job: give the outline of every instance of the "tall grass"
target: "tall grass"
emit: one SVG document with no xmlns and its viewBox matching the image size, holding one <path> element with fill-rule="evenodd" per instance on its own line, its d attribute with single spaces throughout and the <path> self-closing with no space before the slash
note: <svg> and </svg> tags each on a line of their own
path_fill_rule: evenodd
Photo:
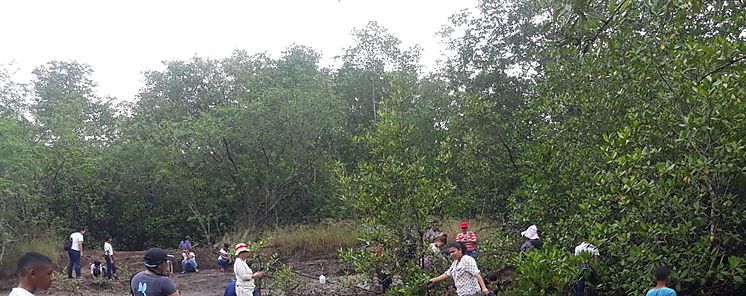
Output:
<svg viewBox="0 0 746 296">
<path fill-rule="evenodd" d="M 6 252 L 0 263 L 0 270 L 7 271 L 15 270 L 18 259 L 28 252 L 37 252 L 48 256 L 54 264 L 57 264 L 59 260 L 59 255 L 62 250 L 62 240 L 59 240 L 53 237 L 44 237 L 42 238 L 25 239 L 20 241 L 16 241 Z"/>
<path fill-rule="evenodd" d="M 259 235 L 246 231 L 231 234 L 223 237 L 223 242 L 234 244 L 240 242 L 245 242 L 257 239 L 265 240 L 269 247 L 283 256 L 321 257 L 330 256 L 336 256 L 338 248 L 352 248 L 358 243 L 357 239 L 359 228 L 355 223 L 343 221 L 342 222 L 322 223 L 318 224 L 287 226 L 264 232 Z"/>
</svg>

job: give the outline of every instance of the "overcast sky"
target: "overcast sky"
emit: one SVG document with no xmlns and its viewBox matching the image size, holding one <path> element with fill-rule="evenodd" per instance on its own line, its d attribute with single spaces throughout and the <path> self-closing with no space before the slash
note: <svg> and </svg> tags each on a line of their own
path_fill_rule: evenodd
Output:
<svg viewBox="0 0 746 296">
<path fill-rule="evenodd" d="M 162 60 L 187 59 L 194 56 L 217 58 L 227 57 L 235 49 L 244 49 L 251 53 L 268 52 L 276 57 L 284 48 L 293 43 L 310 46 L 322 52 L 327 60 L 354 43 L 350 34 L 353 28 L 363 28 L 368 21 L 375 20 L 387 28 L 407 46 L 418 44 L 424 48 L 423 64 L 430 66 L 439 58 L 442 47 L 441 40 L 435 35 L 454 12 L 476 6 L 476 0 L 256 0 L 231 1 L 225 0 L 197 1 L 133 0 L 128 1 L 20 0 L 0 2 L 0 64 L 15 63 L 11 70 L 18 70 L 16 80 L 29 80 L 32 68 L 51 60 L 73 60 L 90 64 L 95 72 L 93 78 L 99 84 L 98 93 L 104 96 L 109 95 L 131 101 L 142 85 L 142 71 L 160 69 Z"/>
</svg>

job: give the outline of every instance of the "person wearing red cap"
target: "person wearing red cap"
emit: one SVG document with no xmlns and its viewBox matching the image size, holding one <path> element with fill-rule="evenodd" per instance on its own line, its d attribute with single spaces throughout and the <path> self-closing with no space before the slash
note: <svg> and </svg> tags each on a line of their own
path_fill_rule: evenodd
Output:
<svg viewBox="0 0 746 296">
<path fill-rule="evenodd" d="M 463 230 L 458 234 L 456 235 L 455 240 L 461 243 L 466 247 L 466 251 L 465 255 L 469 256 L 476 259 L 478 255 L 477 249 L 478 239 L 476 235 L 473 231 L 468 231 L 469 225 L 468 221 L 462 221 L 459 226 Z"/>
<path fill-rule="evenodd" d="M 259 291 L 256 291 L 256 287 L 254 279 L 264 277 L 264 271 L 253 272 L 246 261 L 249 255 L 249 250 L 247 245 L 243 243 L 240 243 L 235 246 L 235 254 L 237 258 L 234 263 L 234 271 L 236 279 L 235 288 L 237 296 L 249 296 L 260 295 Z"/>
</svg>

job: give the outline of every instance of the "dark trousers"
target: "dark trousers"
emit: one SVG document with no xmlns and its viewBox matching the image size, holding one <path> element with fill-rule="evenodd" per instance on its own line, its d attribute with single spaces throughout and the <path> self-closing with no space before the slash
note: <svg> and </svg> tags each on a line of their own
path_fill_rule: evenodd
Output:
<svg viewBox="0 0 746 296">
<path fill-rule="evenodd" d="M 68 252 L 69 257 L 69 261 L 67 269 L 68 277 L 72 279 L 73 271 L 74 269 L 75 273 L 76 277 L 80 277 L 81 273 L 81 260 L 80 251 L 70 249 Z"/>
<path fill-rule="evenodd" d="M 116 267 L 113 260 L 112 260 L 111 256 L 105 255 L 104 258 L 106 262 L 106 276 L 108 279 L 112 279 L 113 274 L 117 273 L 116 272 Z"/>
</svg>

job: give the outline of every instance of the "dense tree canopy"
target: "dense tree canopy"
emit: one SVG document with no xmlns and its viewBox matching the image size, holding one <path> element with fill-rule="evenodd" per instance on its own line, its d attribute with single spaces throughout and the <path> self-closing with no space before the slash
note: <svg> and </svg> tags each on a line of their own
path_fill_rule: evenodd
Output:
<svg viewBox="0 0 746 296">
<path fill-rule="evenodd" d="M 519 259 L 515 293 L 558 294 L 574 279 L 542 260 L 568 262 L 566 249 L 587 240 L 604 250 L 597 268 L 605 281 L 598 292 L 610 295 L 643 293 L 654 266 L 669 265 L 675 272 L 675 286 L 680 294 L 713 295 L 743 292 L 746 273 L 746 102 L 746 6 L 743 1 L 662 0 L 650 1 L 613 0 L 585 1 L 482 0 L 476 10 L 455 13 L 442 35 L 453 53 L 431 74 L 421 71 L 419 47 L 402 48 L 400 40 L 374 21 L 352 33 L 356 41 L 340 55 L 339 68 L 322 68 L 321 53 L 302 45 L 291 45 L 278 57 L 237 51 L 227 58 L 167 61 L 163 70 L 146 72 L 144 86 L 132 104 L 97 96 L 90 66 L 74 61 L 53 61 L 35 68 L 30 84 L 14 82 L 6 69 L 0 75 L 0 257 L 18 242 L 42 236 L 60 237 L 76 225 L 86 225 L 95 238 L 111 233 L 124 248 L 140 249 L 155 245 L 171 245 L 186 233 L 210 244 L 223 234 L 327 219 L 359 218 L 369 228 L 360 239 L 396 248 L 403 236 L 420 235 L 431 218 L 483 218 L 500 222 L 500 231 L 512 231 L 533 224 L 540 225 L 548 247 Z M 403 284 L 394 293 L 419 293 L 418 281 L 425 278 L 417 260 L 402 263 L 397 256 L 376 258 L 352 251 L 344 255 L 362 268 L 383 268 L 402 277 Z M 483 264 L 498 267 L 516 262 L 504 258 Z M 507 242 L 486 242 L 494 248 L 518 248 Z"/>
</svg>

